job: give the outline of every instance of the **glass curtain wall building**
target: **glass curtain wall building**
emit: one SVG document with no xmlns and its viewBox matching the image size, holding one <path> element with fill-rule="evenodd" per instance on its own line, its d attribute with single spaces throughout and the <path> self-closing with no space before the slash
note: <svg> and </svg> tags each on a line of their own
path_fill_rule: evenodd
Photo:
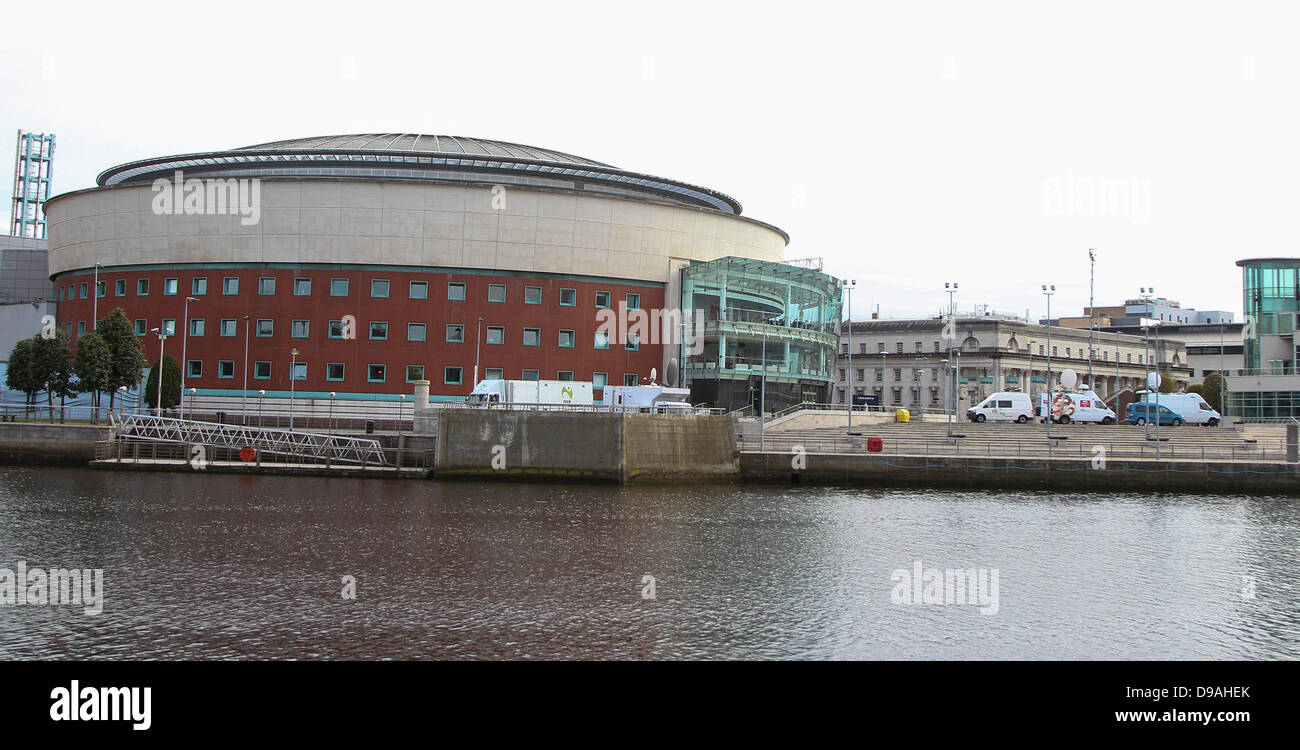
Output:
<svg viewBox="0 0 1300 750">
<path fill-rule="evenodd" d="M 708 403 L 732 410 L 752 406 L 757 413 L 765 390 L 767 411 L 772 412 L 805 401 L 828 402 L 841 312 L 841 282 L 821 271 L 819 263 L 794 264 L 730 257 L 691 265 L 682 270 L 682 309 L 692 311 L 688 324 L 698 336 L 685 336 L 682 344 L 683 384 L 691 390 L 693 403 Z"/>
<path fill-rule="evenodd" d="M 1229 414 L 1247 419 L 1287 419 L 1300 416 L 1300 370 L 1297 366 L 1296 316 L 1300 311 L 1300 258 L 1261 258 L 1241 260 L 1236 264 L 1243 269 L 1243 306 L 1245 317 L 1243 336 L 1245 369 L 1229 379 Z"/>
</svg>

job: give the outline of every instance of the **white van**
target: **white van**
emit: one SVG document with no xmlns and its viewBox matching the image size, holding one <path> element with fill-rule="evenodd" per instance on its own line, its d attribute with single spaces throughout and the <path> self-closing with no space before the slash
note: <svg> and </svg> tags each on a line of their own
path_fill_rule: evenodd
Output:
<svg viewBox="0 0 1300 750">
<path fill-rule="evenodd" d="M 992 394 L 977 405 L 967 410 L 968 419 L 974 422 L 997 421 L 1013 421 L 1024 423 L 1033 419 L 1034 412 L 1031 400 L 1028 394 L 1021 392 L 1003 392 Z"/>
<path fill-rule="evenodd" d="M 1217 426 L 1222 420 L 1222 415 L 1211 407 L 1199 394 L 1191 393 L 1167 394 L 1161 393 L 1159 397 L 1159 405 L 1168 408 L 1181 416 L 1186 424 L 1199 424 L 1211 426 Z M 1148 391 L 1138 391 L 1139 402 L 1156 403 L 1156 395 Z"/>
<path fill-rule="evenodd" d="M 1068 424 L 1072 422 L 1099 423 L 1109 425 L 1117 422 L 1117 416 L 1096 394 L 1089 390 L 1078 392 L 1058 392 L 1051 394 L 1050 403 L 1047 394 L 1040 396 L 1039 407 L 1041 414 L 1049 414 L 1052 421 L 1061 424 Z"/>
</svg>

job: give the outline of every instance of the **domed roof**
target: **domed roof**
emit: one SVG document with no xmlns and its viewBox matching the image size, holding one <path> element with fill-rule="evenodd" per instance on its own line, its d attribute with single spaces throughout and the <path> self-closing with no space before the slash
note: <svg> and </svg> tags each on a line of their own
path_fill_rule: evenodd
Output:
<svg viewBox="0 0 1300 750">
<path fill-rule="evenodd" d="M 323 136 L 276 141 L 238 148 L 237 151 L 263 150 L 312 149 L 373 151 L 400 151 L 422 153 L 506 157 L 575 165 L 612 168 L 607 164 L 561 152 L 508 142 L 459 136 L 401 133 L 363 134 Z"/>
</svg>

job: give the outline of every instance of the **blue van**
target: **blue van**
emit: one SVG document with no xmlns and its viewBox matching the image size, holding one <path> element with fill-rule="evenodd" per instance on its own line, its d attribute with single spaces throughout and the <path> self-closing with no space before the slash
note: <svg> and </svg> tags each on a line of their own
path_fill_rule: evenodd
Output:
<svg viewBox="0 0 1300 750">
<path fill-rule="evenodd" d="M 1129 424 L 1144 425 L 1149 422 L 1156 423 L 1156 405 L 1152 403 L 1130 403 L 1127 408 L 1126 415 L 1126 420 Z M 1159 425 L 1181 426 L 1185 423 L 1181 415 L 1165 406 L 1161 405 L 1158 407 Z"/>
</svg>

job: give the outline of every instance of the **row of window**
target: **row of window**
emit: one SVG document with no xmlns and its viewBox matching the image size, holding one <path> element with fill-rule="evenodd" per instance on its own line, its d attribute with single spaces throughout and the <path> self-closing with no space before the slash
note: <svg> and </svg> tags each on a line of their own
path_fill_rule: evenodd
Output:
<svg viewBox="0 0 1300 750">
<path fill-rule="evenodd" d="M 366 364 L 366 381 L 372 383 L 382 383 L 387 381 L 388 365 L 381 363 Z M 341 382 L 346 380 L 346 365 L 342 363 L 325 363 L 326 381 Z M 444 369 L 443 385 L 463 385 L 464 368 L 447 365 Z M 270 380 L 272 375 L 272 361 L 254 361 L 252 375 L 254 380 Z M 219 360 L 217 364 L 217 377 L 221 379 L 235 379 L 236 362 L 232 360 Z M 425 365 L 405 365 L 405 383 L 425 380 Z M 290 362 L 291 379 L 297 381 L 307 380 L 308 375 L 308 362 Z M 204 373 L 204 360 L 188 360 L 186 378 L 191 379 L 202 378 Z M 593 375 L 593 388 L 600 389 L 608 386 L 608 373 L 596 371 Z M 490 368 L 485 369 L 485 380 L 504 379 L 505 368 Z M 536 369 L 521 369 L 522 380 L 540 380 L 540 371 Z M 555 380 L 574 381 L 574 371 L 559 370 Z M 624 385 L 638 385 L 637 373 L 626 373 L 623 377 Z"/>
<path fill-rule="evenodd" d="M 57 291 L 57 301 L 71 300 L 87 298 L 88 281 L 59 287 Z M 350 295 L 350 278 L 330 278 L 329 297 L 345 297 Z M 370 298 L 390 298 L 390 279 L 371 279 L 370 284 Z M 409 281 L 408 299 L 428 299 L 429 281 Z M 256 290 L 260 296 L 275 296 L 278 277 L 259 277 Z M 312 292 L 312 278 L 298 277 L 292 281 L 292 296 L 310 296 Z M 462 282 L 447 282 L 447 301 L 462 301 L 466 299 L 466 284 Z M 524 286 L 524 304 L 543 304 L 543 289 L 539 286 Z M 505 284 L 488 284 L 488 302 L 506 302 L 507 289 Z M 576 306 L 578 297 L 577 288 L 560 288 L 559 305 L 564 306 Z M 239 277 L 222 277 L 221 287 L 223 295 L 239 295 Z M 201 296 L 208 294 L 208 278 L 197 277 L 192 279 L 190 295 Z M 178 295 L 179 278 L 170 277 L 163 280 L 163 296 Z M 595 296 L 595 308 L 610 308 L 611 291 L 596 291 Z M 136 296 L 148 296 L 150 292 L 150 278 L 136 279 Z M 625 300 L 628 309 L 640 309 L 640 293 L 626 293 Z M 126 296 L 128 280 L 118 279 L 114 281 L 114 296 Z M 98 282 L 96 293 L 99 298 L 107 297 L 107 280 Z"/>
<path fill-rule="evenodd" d="M 355 339 L 355 333 L 349 330 L 350 321 L 334 320 L 328 322 L 327 337 L 331 339 Z M 389 340 L 389 321 L 370 321 L 368 328 L 368 339 L 373 340 Z M 428 324 L 421 322 L 407 323 L 406 341 L 426 342 Z M 443 341 L 450 343 L 465 343 L 465 326 L 461 324 L 446 324 Z M 506 326 L 487 326 L 485 340 L 487 345 L 503 345 L 506 341 Z M 542 328 L 524 327 L 521 340 L 523 346 L 541 346 Z M 291 320 L 291 338 L 310 338 L 311 321 L 307 320 Z M 275 319 L 257 319 L 254 324 L 255 336 L 260 337 L 273 337 L 275 324 Z M 559 329 L 556 345 L 561 348 L 574 348 L 576 344 L 576 329 Z M 238 335 L 238 319 L 220 319 L 219 336 L 233 337 Z M 192 318 L 189 322 L 189 336 L 202 338 L 206 333 L 206 318 Z M 593 348 L 600 350 L 610 349 L 609 333 L 598 330 L 593 337 Z M 163 318 L 161 332 L 170 337 L 176 334 L 176 318 Z M 639 334 L 628 333 L 623 347 L 628 351 L 639 351 Z M 137 336 L 145 336 L 149 329 L 147 319 L 134 319 L 134 331 Z M 77 325 L 77 336 L 85 335 L 86 321 L 79 321 Z M 66 323 L 67 336 L 71 336 L 71 323 Z"/>
<path fill-rule="evenodd" d="M 1105 361 L 1109 361 L 1109 349 L 1093 349 L 1094 357 L 1098 357 Z M 859 353 L 861 355 L 868 355 L 868 343 L 859 343 Z M 841 343 L 840 355 L 845 356 L 849 353 L 849 343 Z M 914 353 L 923 353 L 923 342 L 914 342 Z M 886 354 L 886 344 L 881 342 L 877 344 L 877 354 Z M 904 342 L 896 342 L 896 354 L 904 354 Z M 978 349 L 978 343 L 973 339 L 967 339 L 967 348 Z M 933 341 L 933 350 L 937 353 L 942 351 L 940 341 Z M 1077 352 L 1078 357 L 1083 358 L 1087 356 L 1083 347 L 1078 347 Z M 1066 357 L 1071 357 L 1076 350 L 1070 347 L 1065 347 Z M 1042 356 L 1045 352 L 1044 345 L 1038 344 L 1038 355 Z M 1058 347 L 1052 346 L 1052 356 L 1058 356 Z M 1127 357 L 1130 363 L 1133 356 L 1130 352 Z M 1142 363 L 1142 355 L 1138 355 L 1139 363 Z"/>
</svg>

